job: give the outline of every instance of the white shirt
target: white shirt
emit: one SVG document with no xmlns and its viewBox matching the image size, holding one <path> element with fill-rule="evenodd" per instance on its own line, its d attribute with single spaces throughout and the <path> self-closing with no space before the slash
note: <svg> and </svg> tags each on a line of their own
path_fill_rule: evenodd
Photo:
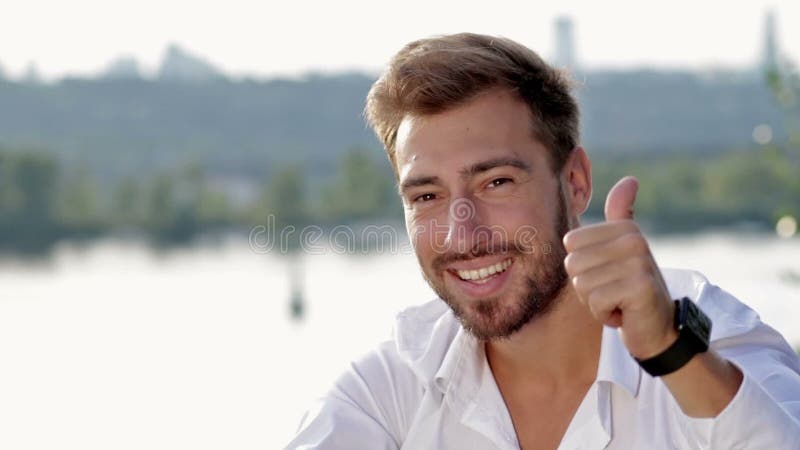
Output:
<svg viewBox="0 0 800 450">
<path fill-rule="evenodd" d="M 800 449 L 800 359 L 778 332 L 761 322 L 757 314 L 725 291 L 712 284 L 701 274 L 689 270 L 662 269 L 672 298 L 690 297 L 712 320 L 711 347 L 740 368 L 745 378 L 730 404 L 715 418 L 693 418 L 685 415 L 661 380 L 644 373 L 627 351 L 615 328 L 604 327 L 597 377 L 578 408 L 558 449 Z M 480 343 L 465 331 L 444 302 L 438 300 L 408 309 L 398 315 L 392 339 L 354 363 L 336 382 L 331 391 L 305 414 L 297 434 L 286 449 L 308 450 L 409 449 L 417 450 L 520 449 L 513 425 Z"/>
</svg>

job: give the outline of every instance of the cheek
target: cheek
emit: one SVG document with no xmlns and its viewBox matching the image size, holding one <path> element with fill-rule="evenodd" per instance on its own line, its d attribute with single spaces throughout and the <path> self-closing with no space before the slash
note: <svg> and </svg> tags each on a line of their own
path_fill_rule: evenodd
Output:
<svg viewBox="0 0 800 450">
<path fill-rule="evenodd" d="M 506 205 L 498 205 L 489 207 L 484 209 L 485 214 L 482 220 L 488 224 L 498 225 L 509 231 L 511 231 L 523 225 L 534 225 L 538 226 L 546 222 L 545 211 L 541 208 L 536 208 L 529 204 L 510 204 Z"/>
<path fill-rule="evenodd" d="M 542 208 L 536 207 L 529 204 L 522 205 L 508 206 L 487 211 L 486 222 L 494 227 L 502 229 L 505 235 L 504 238 L 509 242 L 515 242 L 525 245 L 531 245 L 544 238 L 550 234 L 548 227 L 550 217 L 546 215 L 547 212 Z"/>
<path fill-rule="evenodd" d="M 410 239 L 419 263 L 424 267 L 429 267 L 437 257 L 450 252 L 451 248 L 448 244 L 447 237 L 448 235 L 446 227 L 439 227 L 436 220 L 421 222 L 414 222 L 408 230 Z"/>
<path fill-rule="evenodd" d="M 426 259 L 431 250 L 430 250 L 434 244 L 432 240 L 433 238 L 428 224 L 414 219 L 407 212 L 406 217 L 406 230 L 411 244 L 415 252 L 419 258 Z"/>
</svg>

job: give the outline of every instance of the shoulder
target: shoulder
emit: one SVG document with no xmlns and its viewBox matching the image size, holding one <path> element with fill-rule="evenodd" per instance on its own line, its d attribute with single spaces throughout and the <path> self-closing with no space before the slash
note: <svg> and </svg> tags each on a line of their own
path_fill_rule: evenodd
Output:
<svg viewBox="0 0 800 450">
<path fill-rule="evenodd" d="M 421 379 L 430 379 L 441 364 L 457 335 L 460 328 L 460 324 L 453 314 L 451 309 L 442 300 L 436 299 L 420 305 L 407 308 L 399 313 L 396 318 L 392 335 L 396 350 L 398 354 L 406 364 L 410 366 Z"/>
<path fill-rule="evenodd" d="M 429 390 L 431 381 L 460 326 L 447 305 L 439 299 L 420 305 L 407 308 L 396 315 L 392 337 L 350 363 L 348 367 L 337 379 L 323 401 L 329 414 L 341 416 L 362 416 L 371 423 L 378 425 L 397 442 L 402 442 L 406 431 L 412 422 L 425 394 Z"/>
<path fill-rule="evenodd" d="M 390 339 L 380 343 L 372 350 L 353 361 L 348 369 L 339 379 L 336 385 L 350 391 L 355 383 L 361 386 L 378 385 L 382 389 L 388 387 L 405 393 L 423 388 L 429 383 L 451 346 L 458 332 L 460 325 L 450 309 L 443 301 L 436 299 L 423 304 L 406 308 L 397 314 Z"/>
</svg>

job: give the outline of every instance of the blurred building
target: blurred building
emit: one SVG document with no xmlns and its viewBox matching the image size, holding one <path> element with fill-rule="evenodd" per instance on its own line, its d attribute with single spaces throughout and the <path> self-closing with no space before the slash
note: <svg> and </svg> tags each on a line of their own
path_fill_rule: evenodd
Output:
<svg viewBox="0 0 800 450">
<path fill-rule="evenodd" d="M 43 80 L 40 74 L 38 67 L 35 62 L 30 62 L 27 67 L 22 77 L 22 82 L 28 84 L 41 84 Z"/>
<path fill-rule="evenodd" d="M 174 44 L 168 47 L 162 60 L 157 77 L 162 80 L 179 81 L 208 81 L 223 78 L 222 72 L 210 63 L 202 58 L 191 54 Z"/>
<path fill-rule="evenodd" d="M 777 69 L 780 64 L 780 57 L 777 39 L 776 22 L 776 14 L 774 10 L 768 10 L 768 11 L 765 17 L 763 34 L 763 43 L 761 59 L 762 69 L 766 71 Z"/>
<path fill-rule="evenodd" d="M 571 70 L 578 70 L 575 47 L 574 28 L 572 19 L 567 16 L 560 16 L 555 21 L 555 51 L 553 63 L 555 66 Z"/>
</svg>

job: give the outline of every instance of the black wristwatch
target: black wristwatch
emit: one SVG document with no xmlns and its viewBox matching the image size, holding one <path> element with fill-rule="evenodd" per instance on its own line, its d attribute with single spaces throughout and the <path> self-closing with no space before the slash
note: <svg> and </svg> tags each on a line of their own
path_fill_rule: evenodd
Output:
<svg viewBox="0 0 800 450">
<path fill-rule="evenodd" d="M 636 359 L 639 365 L 652 376 L 663 376 L 678 370 L 691 360 L 696 354 L 706 352 L 709 346 L 709 339 L 712 325 L 711 320 L 687 297 L 674 301 L 675 305 L 674 326 L 679 335 L 674 343 L 661 353 L 653 357 L 642 360 Z"/>
</svg>

